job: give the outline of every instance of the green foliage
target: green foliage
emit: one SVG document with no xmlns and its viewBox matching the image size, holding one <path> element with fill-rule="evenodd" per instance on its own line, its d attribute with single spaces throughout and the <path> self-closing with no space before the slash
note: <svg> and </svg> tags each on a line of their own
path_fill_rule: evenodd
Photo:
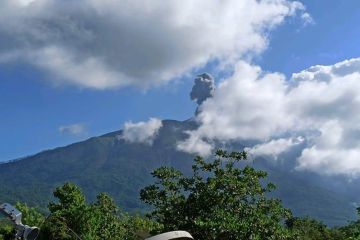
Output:
<svg viewBox="0 0 360 240">
<path fill-rule="evenodd" d="M 32 207 L 28 207 L 26 203 L 23 203 L 17 202 L 15 206 L 22 214 L 22 223 L 31 226 L 40 226 L 44 223 L 45 219 L 44 215 L 39 212 L 36 208 Z"/>
<path fill-rule="evenodd" d="M 343 233 L 336 229 L 330 229 L 324 224 L 316 220 L 307 217 L 305 218 L 291 218 L 286 221 L 286 225 L 292 233 L 294 239 L 305 240 L 336 240 L 345 239 Z"/>
<path fill-rule="evenodd" d="M 151 236 L 150 234 L 155 232 L 162 227 L 160 224 L 142 216 L 138 215 L 126 215 L 126 222 L 125 220 L 126 226 L 125 224 L 128 233 L 126 234 L 131 237 L 131 239 L 141 240 Z"/>
<path fill-rule="evenodd" d="M 347 225 L 340 228 L 339 227 L 339 231 L 341 231 L 345 237 L 344 239 L 359 240 L 360 238 L 360 220 L 359 220 L 351 222 Z M 359 217 L 360 215 L 360 208 L 357 208 L 357 211 Z"/>
<path fill-rule="evenodd" d="M 263 185 L 261 180 L 265 178 L 267 174 L 262 171 L 258 171 L 248 166 L 241 168 L 236 167 L 238 162 L 246 159 L 246 152 L 237 152 L 229 153 L 219 150 L 214 161 L 206 162 L 202 157 L 197 157 L 193 166 L 193 174 L 189 177 L 185 176 L 179 171 L 173 168 L 162 167 L 155 170 L 152 175 L 157 179 L 156 183 L 141 190 L 141 199 L 146 203 L 152 205 L 155 209 L 148 215 L 153 219 L 163 225 L 163 231 L 176 230 L 180 229 L 189 231 L 196 239 L 229 239 L 287 239 L 290 235 L 281 223 L 292 215 L 290 211 L 282 207 L 280 201 L 275 199 L 270 199 L 265 195 L 275 188 L 273 184 Z"/>
<path fill-rule="evenodd" d="M 13 240 L 14 232 L 13 226 L 11 225 L 9 221 L 0 218 L 0 240 Z"/>
<path fill-rule="evenodd" d="M 117 214 L 119 210 L 118 209 L 109 195 L 102 193 L 98 195 L 95 205 L 90 206 L 91 213 L 90 217 L 93 216 L 95 221 L 93 221 L 95 234 L 100 239 L 123 239 L 126 232 L 124 225 Z"/>
<path fill-rule="evenodd" d="M 50 215 L 43 227 L 42 232 L 44 239 L 74 239 L 78 236 L 82 239 L 110 239 L 110 234 L 113 233 L 122 236 L 123 230 L 116 220 L 116 208 L 111 198 L 104 194 L 100 194 L 98 197 L 98 201 L 94 204 L 87 204 L 83 195 L 79 187 L 71 183 L 67 183 L 64 185 L 56 189 L 54 195 L 58 200 L 57 204 L 53 202 L 49 204 Z"/>
<path fill-rule="evenodd" d="M 83 166 L 71 167 L 76 173 L 68 177 L 62 168 L 64 164 L 48 168 L 54 171 L 59 170 L 64 178 L 69 179 L 73 176 L 77 176 L 78 169 L 85 169 L 85 178 L 92 181 L 75 181 L 91 192 L 91 203 L 87 202 L 81 189 L 76 184 L 68 183 L 55 189 L 54 196 L 57 200 L 48 204 L 50 214 L 46 219 L 38 210 L 22 203 L 17 203 L 16 207 L 23 213 L 23 223 L 41 228 L 40 240 L 74 240 L 80 238 L 86 240 L 111 239 L 142 240 L 154 233 L 175 230 L 187 230 L 197 239 L 207 240 L 212 239 L 286 239 L 325 240 L 360 239 L 360 220 L 343 227 L 330 229 L 320 222 L 309 218 L 292 218 L 289 210 L 283 208 L 279 200 L 270 198 L 268 193 L 274 189 L 274 185 L 266 183 L 267 173 L 239 163 L 247 158 L 245 152 L 232 152 L 218 151 L 214 160 L 209 162 L 197 156 L 192 167 L 184 154 L 172 155 L 173 151 L 160 163 L 149 149 L 138 152 L 138 146 L 127 146 L 137 153 L 130 158 L 140 159 L 144 156 L 151 156 L 151 161 L 146 160 L 146 169 L 139 163 L 121 173 L 113 172 L 113 169 L 122 169 L 119 164 L 123 165 L 122 161 L 129 162 L 127 158 L 108 163 L 102 160 L 96 161 L 96 169 Z M 98 194 L 97 189 L 110 189 L 110 193 L 125 191 L 115 197 L 126 205 L 132 205 L 135 193 L 141 184 L 149 179 L 139 179 L 137 173 L 143 177 L 151 166 L 174 162 L 182 163 L 171 167 L 162 167 L 155 170 L 152 175 L 158 181 L 140 191 L 141 198 L 144 202 L 153 206 L 153 211 L 149 213 L 150 220 L 139 215 L 131 215 L 120 210 L 110 196 L 105 193 Z M 0 196 L 3 202 L 6 197 L 30 196 L 31 203 L 44 204 L 43 200 L 39 202 L 31 196 L 39 196 L 37 190 L 47 192 L 50 185 L 45 187 L 41 184 L 47 184 L 46 180 L 33 183 L 33 188 L 9 190 L 0 189 Z M 298 197 L 318 196 L 318 190 L 305 185 L 301 188 L 294 188 L 296 181 L 287 178 L 290 174 L 274 180 L 281 183 L 281 188 L 292 188 L 285 191 L 293 193 L 294 202 L 299 203 Z M 36 172 L 48 180 L 48 170 L 37 169 L 34 164 L 24 167 L 25 162 L 20 161 L 14 165 L 29 170 L 22 175 L 26 181 L 37 175 L 31 172 Z M 0 240 L 12 240 L 14 233 L 10 221 L 0 220 Z M 0 166 L 0 186 L 5 175 L 12 171 L 9 165 Z M 91 146 L 80 152 L 87 153 L 95 149 Z M 340 202 L 336 212 L 344 211 Z M 323 200 L 320 205 L 312 205 L 317 208 L 322 204 L 327 205 Z M 104 169 L 105 175 L 96 175 Z M 16 180 L 16 186 L 24 186 Z M 121 186 L 126 186 L 123 190 L 117 191 Z M 127 173 L 132 178 L 123 178 Z M 45 162 L 49 155 L 44 153 Z M 101 150 L 100 155 L 109 151 Z M 113 142 L 105 137 L 113 147 Z M 187 169 L 193 169 L 191 175 Z M 111 156 L 120 154 L 113 152 Z M 63 182 L 62 178 L 55 182 Z M 134 204 L 135 208 L 142 205 Z M 59 173 L 53 172 L 54 177 Z M 310 190 L 315 194 L 309 195 Z M 164 135 L 172 137 L 170 133 Z M 48 161 L 52 163 L 59 163 L 55 161 Z M 97 158 L 96 151 L 93 157 Z M 285 183 L 283 179 L 290 180 Z M 327 197 L 333 198 L 332 194 Z"/>
<path fill-rule="evenodd" d="M 167 168 L 161 168 L 154 171 L 154 175 L 158 176 L 158 182 L 144 189 L 141 193 L 142 197 L 158 204 L 154 211 L 150 214 L 158 223 L 138 215 L 130 215 L 119 210 L 110 196 L 101 192 L 94 203 L 88 204 L 79 187 L 73 184 L 68 183 L 56 189 L 54 194 L 59 200 L 49 204 L 50 215 L 46 218 L 35 209 L 23 203 L 17 203 L 16 207 L 23 213 L 23 223 L 32 226 L 41 226 L 40 240 L 62 240 L 85 239 L 91 240 L 110 239 L 142 240 L 154 233 L 180 229 L 189 231 L 198 239 L 280 239 L 303 240 L 347 240 L 360 239 L 360 220 L 343 227 L 330 229 L 324 224 L 314 219 L 291 217 L 288 211 L 282 207 L 278 201 L 266 198 L 264 194 L 274 188 L 271 184 L 263 187 L 260 181 L 267 174 L 247 167 L 240 169 L 235 167 L 235 163 L 246 158 L 245 153 L 236 153 L 228 154 L 222 151 L 217 153 L 217 159 L 207 164 L 202 158 L 196 158 L 193 168 L 194 174 L 190 177 L 185 177 L 178 170 Z M 0 240 L 12 240 L 14 235 L 14 228 L 4 217 L 0 222 Z M 285 220 L 285 226 L 281 223 Z"/>
<path fill-rule="evenodd" d="M 99 194 L 95 203 L 91 204 L 87 203 L 79 187 L 71 183 L 68 183 L 56 189 L 54 195 L 58 200 L 58 202 L 51 202 L 49 205 L 50 214 L 43 225 L 41 231 L 41 239 L 54 240 L 70 240 L 74 239 L 95 240 L 134 240 L 141 239 L 138 235 L 143 235 L 154 229 L 157 225 L 148 220 L 140 218 L 139 216 L 130 216 L 120 211 L 110 196 L 104 193 Z"/>
<path fill-rule="evenodd" d="M 340 228 L 339 227 L 339 231 L 341 231 L 345 237 L 344 239 L 359 240 L 360 238 L 360 221 L 355 221 L 357 222 L 352 222 L 348 225 L 344 226 Z"/>
<path fill-rule="evenodd" d="M 41 226 L 44 221 L 45 217 L 34 208 L 28 207 L 26 204 L 18 202 L 15 206 L 22 214 L 22 223 L 31 226 Z M 5 240 L 9 239 L 13 240 L 14 238 L 14 231 L 15 233 L 14 227 L 11 223 L 10 220 L 2 219 L 0 217 L 0 240 Z"/>
</svg>

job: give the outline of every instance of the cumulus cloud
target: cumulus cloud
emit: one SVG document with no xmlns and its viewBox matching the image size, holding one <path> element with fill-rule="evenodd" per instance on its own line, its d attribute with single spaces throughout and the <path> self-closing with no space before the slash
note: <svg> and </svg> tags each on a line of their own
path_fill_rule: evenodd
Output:
<svg viewBox="0 0 360 240">
<path fill-rule="evenodd" d="M 287 130 L 293 123 L 292 117 L 285 112 L 285 103 L 287 87 L 285 79 L 283 75 L 276 73 L 263 74 L 260 68 L 244 62 L 239 62 L 232 77 L 220 83 L 215 92 L 213 97 L 209 99 L 200 106 L 200 112 L 197 117 L 197 121 L 202 124 L 196 131 L 198 135 L 211 139 L 226 140 L 249 139 L 267 139 L 272 136 L 274 132 L 281 132 Z"/>
<path fill-rule="evenodd" d="M 279 0 L 258 1 L 254 0 L 230 0 L 226 1 L 208 0 L 143 1 L 137 0 L 93 0 L 71 1 L 45 0 L 2 0 L 0 4 L 0 63 L 23 62 L 30 64 L 48 73 L 56 84 L 69 84 L 98 89 L 103 89 L 133 85 L 143 87 L 161 84 L 180 76 L 213 60 L 230 63 L 249 53 L 259 53 L 265 49 L 268 41 L 267 36 L 270 30 L 282 23 L 287 16 L 298 15 L 307 21 L 305 7 L 297 1 Z"/>
<path fill-rule="evenodd" d="M 60 126 L 58 129 L 58 131 L 62 134 L 67 134 L 77 136 L 82 136 L 87 135 L 87 131 L 85 126 L 84 124 L 76 123 L 78 124 L 73 124 L 64 126 Z"/>
<path fill-rule="evenodd" d="M 211 152 L 213 147 L 212 144 L 205 140 L 195 132 L 191 131 L 189 131 L 185 132 L 189 135 L 189 137 L 186 141 L 180 142 L 177 145 L 177 149 L 181 151 L 199 154 L 199 155 L 204 156 L 209 156 Z"/>
<path fill-rule="evenodd" d="M 337 174 L 356 176 L 360 175 L 360 111 L 360 58 L 355 58 L 334 64 L 330 66 L 314 66 L 301 72 L 293 74 L 291 79 L 286 80 L 284 75 L 277 73 L 269 73 L 262 71 L 259 67 L 243 62 L 238 63 L 233 75 L 220 83 L 213 96 L 201 105 L 200 112 L 196 118 L 200 125 L 197 130 L 189 132 L 189 140 L 178 144 L 185 151 L 197 153 L 196 140 L 200 140 L 201 145 L 207 144 L 208 154 L 211 150 L 213 140 L 247 140 L 252 139 L 261 141 L 266 145 L 258 146 L 256 150 L 264 153 L 270 143 L 276 149 L 284 150 L 291 142 L 283 140 L 277 142 L 273 140 L 290 133 L 294 136 L 304 136 L 307 144 L 301 155 L 297 160 L 297 169 L 308 170 L 330 175 Z"/>
<path fill-rule="evenodd" d="M 130 122 L 126 122 L 124 125 L 123 133 L 122 134 L 119 138 L 129 142 L 132 143 L 144 143 L 150 145 L 152 145 L 159 131 L 162 126 L 162 121 L 158 119 L 154 118 L 150 118 L 149 121 L 145 122 L 140 122 L 136 123 Z"/>
<path fill-rule="evenodd" d="M 268 142 L 262 143 L 263 144 L 258 144 L 250 148 L 245 148 L 245 151 L 249 153 L 250 155 L 254 157 L 261 156 L 270 156 L 275 159 L 277 159 L 279 155 L 290 150 L 293 147 L 303 142 L 305 140 L 301 137 L 296 137 L 298 138 L 286 138 L 274 139 Z"/>
</svg>

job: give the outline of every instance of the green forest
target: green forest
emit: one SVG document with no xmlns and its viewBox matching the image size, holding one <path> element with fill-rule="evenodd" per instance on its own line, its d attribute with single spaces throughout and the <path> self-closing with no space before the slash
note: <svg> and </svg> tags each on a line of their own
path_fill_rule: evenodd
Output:
<svg viewBox="0 0 360 240">
<path fill-rule="evenodd" d="M 248 239 L 296 239 L 323 240 L 360 239 L 360 221 L 350 222 L 346 226 L 329 228 L 324 224 L 309 217 L 300 218 L 293 215 L 291 211 L 282 206 L 281 199 L 272 198 L 270 193 L 277 187 L 273 184 L 267 181 L 267 173 L 240 163 L 248 158 L 246 152 L 227 152 L 219 149 L 212 160 L 206 160 L 200 157 L 194 159 L 191 175 L 185 175 L 180 171 L 172 167 L 160 167 L 151 172 L 156 182 L 140 190 L 140 200 L 149 206 L 147 213 L 131 214 L 125 212 L 120 209 L 108 193 L 99 193 L 95 202 L 87 202 L 85 196 L 77 185 L 71 183 L 67 183 L 55 189 L 53 193 L 55 200 L 49 203 L 47 212 L 42 211 L 35 207 L 31 207 L 24 203 L 16 202 L 16 207 L 23 213 L 22 222 L 27 225 L 41 227 L 39 240 L 67 240 L 84 239 L 93 240 L 102 239 L 106 240 L 115 239 L 139 240 L 163 232 L 177 230 L 184 230 L 189 232 L 195 239 L 206 240 L 229 239 L 227 240 Z M 10 223 L 4 217 L 0 222 L 0 240 L 14 239 L 14 230 Z"/>
</svg>

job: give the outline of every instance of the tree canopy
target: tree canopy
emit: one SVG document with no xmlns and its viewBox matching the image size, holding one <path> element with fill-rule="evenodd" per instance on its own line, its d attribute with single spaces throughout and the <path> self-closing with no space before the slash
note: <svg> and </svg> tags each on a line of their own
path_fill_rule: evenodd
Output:
<svg viewBox="0 0 360 240">
<path fill-rule="evenodd" d="M 92 204 L 88 204 L 79 187 L 71 183 L 68 183 L 56 189 L 53 195 L 59 200 L 49 204 L 50 214 L 42 228 L 41 239 L 65 239 L 118 240 L 127 239 L 132 240 L 141 239 L 142 236 L 156 226 L 156 224 L 136 216 L 131 216 L 121 211 L 115 204 L 112 198 L 107 193 L 100 193 L 97 197 L 97 201 Z"/>
<path fill-rule="evenodd" d="M 290 235 L 282 223 L 291 217 L 291 211 L 282 207 L 280 200 L 269 198 L 267 194 L 275 188 L 273 184 L 265 182 L 266 172 L 256 170 L 249 166 L 239 167 L 239 162 L 246 159 L 246 152 L 236 152 L 228 153 L 219 149 L 213 161 L 206 161 L 200 157 L 195 158 L 192 176 L 185 176 L 179 171 L 173 168 L 163 167 L 155 170 L 152 174 L 156 179 L 156 183 L 141 190 L 141 199 L 154 207 L 153 211 L 148 215 L 154 220 L 164 225 L 162 231 L 167 231 L 180 229 L 189 231 L 197 239 L 235 239 L 287 239 Z"/>
</svg>

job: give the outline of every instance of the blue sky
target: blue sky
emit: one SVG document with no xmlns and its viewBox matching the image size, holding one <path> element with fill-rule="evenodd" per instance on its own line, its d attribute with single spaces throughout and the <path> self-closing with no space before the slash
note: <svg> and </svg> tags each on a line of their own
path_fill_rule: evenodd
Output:
<svg viewBox="0 0 360 240">
<path fill-rule="evenodd" d="M 70 84 L 54 84 L 51 80 L 54 76 L 38 67 L 21 60 L 0 64 L 0 132 L 2 136 L 0 140 L 0 162 L 28 155 L 47 149 L 68 144 L 94 136 L 103 134 L 120 129 L 126 121 L 145 121 L 152 117 L 163 119 L 171 119 L 184 120 L 192 117 L 196 106 L 189 97 L 195 75 L 205 71 L 214 75 L 217 80 L 224 77 L 209 64 L 192 70 L 172 81 L 145 89 L 131 86 L 101 90 Z M 331 65 L 346 59 L 354 58 L 360 56 L 359 40 L 360 36 L 360 2 L 356 0 L 342 1 L 300 1 L 306 6 L 306 10 L 314 20 L 314 24 L 306 24 L 298 17 L 291 17 L 269 33 L 270 41 L 268 47 L 253 59 L 253 63 L 260 66 L 263 70 L 271 72 L 280 72 L 290 77 L 292 73 L 300 71 L 317 64 L 326 65 Z M 76 135 L 60 132 L 59 127 L 73 124 L 81 124 L 85 129 L 83 133 Z M 0 44 L 6 45 L 6 37 Z"/>
<path fill-rule="evenodd" d="M 300 71 L 310 66 L 319 64 L 324 65 L 330 65 L 343 60 L 360 56 L 360 48 L 356 40 L 360 37 L 360 27 L 357 26 L 360 19 L 360 2 L 354 0 L 346 1 L 337 1 L 331 0 L 326 2 L 322 1 L 302 1 L 306 6 L 308 11 L 314 19 L 315 24 L 300 29 L 297 21 L 293 21 L 281 27 L 272 34 L 272 39 L 269 49 L 263 54 L 259 64 L 264 68 L 273 71 L 279 71 L 288 74 Z"/>
</svg>

